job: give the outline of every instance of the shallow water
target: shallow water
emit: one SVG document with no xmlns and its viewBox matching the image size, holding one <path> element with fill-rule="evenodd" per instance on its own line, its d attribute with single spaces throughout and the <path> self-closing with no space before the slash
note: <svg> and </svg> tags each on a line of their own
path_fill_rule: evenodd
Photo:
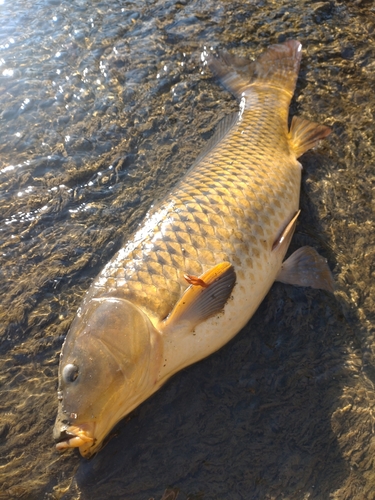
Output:
<svg viewBox="0 0 375 500">
<path fill-rule="evenodd" d="M 161 1 L 48 1 L 0 0 L 0 240 L 1 251 L 0 358 L 0 499 L 160 499 L 167 488 L 175 488 L 179 499 L 351 499 L 374 498 L 375 476 L 373 471 L 375 407 L 374 218 L 375 145 L 373 136 L 375 65 L 375 9 L 371 1 L 353 2 L 183 0 Z M 60 455 L 54 449 L 52 430 L 56 409 L 57 371 L 61 344 L 84 293 L 93 278 L 138 224 L 147 210 L 185 172 L 222 117 L 237 108 L 236 102 L 205 70 L 199 57 L 205 46 L 254 57 L 270 44 L 297 37 L 305 47 L 292 113 L 330 125 L 334 132 L 320 147 L 302 158 L 304 169 L 301 203 L 302 213 L 291 250 L 308 243 L 328 258 L 338 285 L 336 297 L 320 291 L 275 285 L 248 326 L 227 346 L 204 361 L 180 373 L 118 426 L 106 447 L 89 462 L 74 451 Z"/>
</svg>

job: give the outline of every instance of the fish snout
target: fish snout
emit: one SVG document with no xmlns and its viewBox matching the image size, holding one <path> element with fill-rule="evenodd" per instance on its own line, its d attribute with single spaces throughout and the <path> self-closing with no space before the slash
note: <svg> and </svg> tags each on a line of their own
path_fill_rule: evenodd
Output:
<svg viewBox="0 0 375 500">
<path fill-rule="evenodd" d="M 61 403 L 59 404 L 58 413 L 55 422 L 53 430 L 53 438 L 56 443 L 66 439 L 66 433 L 68 428 L 71 424 L 68 419 L 66 413 L 65 415 L 62 409 Z"/>
<path fill-rule="evenodd" d="M 80 451 L 83 456 L 87 455 L 87 451 L 95 442 L 94 436 L 95 424 L 93 423 L 89 423 L 77 425 L 70 425 L 67 423 L 56 421 L 53 433 L 53 437 L 56 443 L 56 448 L 59 452 L 69 448 L 80 448 Z"/>
</svg>

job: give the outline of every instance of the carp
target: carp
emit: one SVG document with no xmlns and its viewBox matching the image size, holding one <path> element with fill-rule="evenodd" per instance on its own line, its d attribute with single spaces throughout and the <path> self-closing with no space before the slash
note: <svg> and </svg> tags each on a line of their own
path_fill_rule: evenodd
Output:
<svg viewBox="0 0 375 500">
<path fill-rule="evenodd" d="M 312 247 L 302 247 L 283 262 L 294 231 L 299 213 L 301 166 L 297 159 L 330 133 L 330 128 L 294 116 L 288 129 L 289 106 L 295 89 L 302 52 L 300 42 L 292 40 L 269 47 L 254 63 L 225 53 L 217 57 L 204 53 L 205 62 L 240 102 L 239 111 L 224 119 L 204 150 L 184 176 L 163 200 L 151 209 L 135 234 L 104 268 L 89 289 L 74 319 L 62 348 L 59 370 L 58 413 L 53 433 L 58 451 L 77 446 L 82 456 L 89 457 L 98 451 L 113 426 L 157 390 L 176 372 L 221 348 L 245 326 L 275 281 L 333 291 L 333 278 L 325 260 Z"/>
</svg>

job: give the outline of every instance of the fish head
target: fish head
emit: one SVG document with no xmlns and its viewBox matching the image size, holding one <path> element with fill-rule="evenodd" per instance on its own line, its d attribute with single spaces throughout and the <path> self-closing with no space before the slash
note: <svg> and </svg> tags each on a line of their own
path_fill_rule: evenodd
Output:
<svg viewBox="0 0 375 500">
<path fill-rule="evenodd" d="M 140 309 L 129 301 L 115 297 L 102 297 L 97 299 L 91 299 L 81 308 L 73 322 L 62 349 L 59 369 L 58 412 L 54 429 L 54 437 L 58 451 L 73 447 L 78 447 L 82 456 L 89 458 L 101 448 L 104 439 L 114 425 L 156 390 L 156 383 L 161 356 L 161 341 L 160 334 L 153 326 L 147 315 Z"/>
</svg>

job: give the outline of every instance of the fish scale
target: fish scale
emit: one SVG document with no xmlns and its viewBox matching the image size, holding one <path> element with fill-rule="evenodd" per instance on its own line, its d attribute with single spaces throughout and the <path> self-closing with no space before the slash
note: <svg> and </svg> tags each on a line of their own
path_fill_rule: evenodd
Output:
<svg viewBox="0 0 375 500">
<path fill-rule="evenodd" d="M 183 278 L 183 274 L 199 275 L 219 262 L 228 261 L 236 265 L 238 279 L 245 278 L 244 271 L 253 269 L 249 276 L 256 280 L 255 273 L 263 268 L 264 250 L 271 248 L 279 229 L 298 208 L 300 181 L 300 167 L 295 157 L 290 151 L 286 117 L 289 104 L 287 96 L 269 97 L 267 89 L 260 89 L 255 100 L 250 98 L 242 114 L 238 114 L 238 122 L 228 133 L 224 140 L 215 147 L 197 164 L 193 167 L 175 189 L 148 215 L 144 224 L 123 249 L 109 262 L 93 285 L 91 297 L 114 292 L 143 308 L 151 315 L 156 323 L 168 315 L 188 285 Z"/>
</svg>

